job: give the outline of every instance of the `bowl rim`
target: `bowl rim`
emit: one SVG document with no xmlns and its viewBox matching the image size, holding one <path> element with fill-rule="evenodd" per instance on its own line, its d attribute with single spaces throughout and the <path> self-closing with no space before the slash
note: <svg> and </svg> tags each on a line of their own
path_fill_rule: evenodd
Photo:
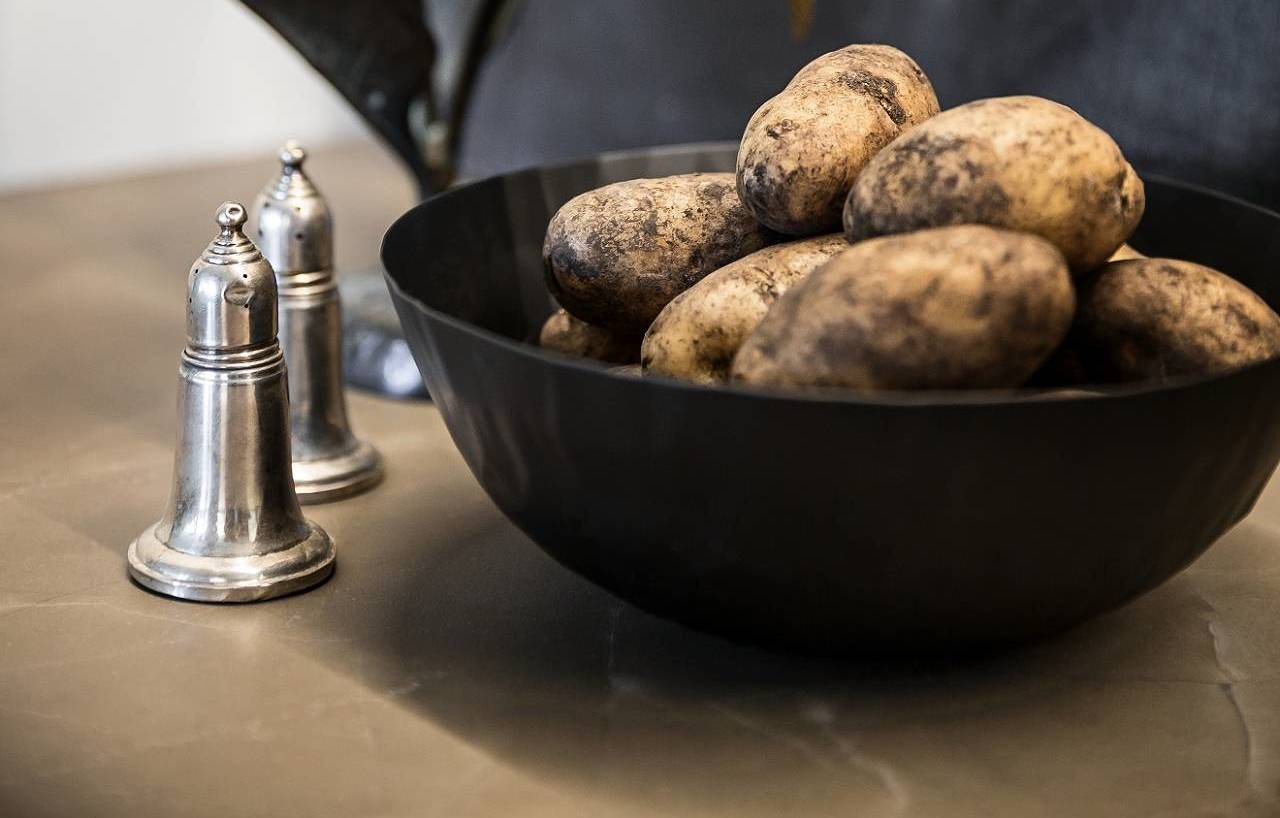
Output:
<svg viewBox="0 0 1280 818">
<path fill-rule="evenodd" d="M 786 389 L 750 386 L 736 383 L 703 384 L 650 374 L 640 378 L 611 371 L 610 365 L 550 351 L 487 329 L 431 307 L 404 290 L 389 269 L 387 247 L 392 234 L 405 228 L 421 209 L 438 206 L 474 187 L 525 174 L 562 170 L 588 163 L 610 160 L 640 159 L 732 149 L 737 144 L 730 141 L 712 141 L 610 151 L 555 163 L 528 166 L 473 179 L 426 198 L 400 215 L 384 232 L 379 251 L 385 281 L 393 296 L 452 328 L 513 353 L 558 368 L 623 381 L 646 388 L 664 388 L 696 393 L 733 395 L 754 400 L 806 403 L 912 407 L 969 406 L 1000 406 L 1069 402 L 1098 402 L 1185 391 L 1204 384 L 1241 378 L 1256 370 L 1280 366 L 1280 355 L 1219 373 L 1179 375 L 1162 382 L 1149 381 L 1121 384 L 1087 384 L 1080 387 L 1016 387 L 999 389 L 863 391 L 837 387 Z M 1158 174 L 1142 174 L 1142 179 L 1225 201 L 1279 221 L 1280 213 L 1208 187 Z"/>
</svg>

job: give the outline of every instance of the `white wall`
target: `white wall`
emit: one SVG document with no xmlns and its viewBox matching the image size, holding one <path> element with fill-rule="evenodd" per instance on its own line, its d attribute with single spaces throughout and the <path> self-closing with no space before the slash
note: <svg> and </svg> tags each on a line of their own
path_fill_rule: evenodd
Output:
<svg viewBox="0 0 1280 818">
<path fill-rule="evenodd" d="M 272 152 L 285 139 L 293 136 L 311 144 L 370 137 L 339 95 L 263 22 L 234 0 L 0 0 L 0 191 L 77 182 L 183 164 Z"/>
</svg>

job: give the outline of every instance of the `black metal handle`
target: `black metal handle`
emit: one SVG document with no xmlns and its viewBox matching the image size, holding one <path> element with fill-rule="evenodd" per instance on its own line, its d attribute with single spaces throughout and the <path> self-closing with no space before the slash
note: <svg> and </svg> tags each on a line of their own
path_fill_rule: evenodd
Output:
<svg viewBox="0 0 1280 818">
<path fill-rule="evenodd" d="M 446 188 L 453 180 L 457 152 L 473 86 L 490 44 L 495 25 L 512 0 L 389 0 L 241 0 L 249 8 L 282 35 L 320 74 L 326 78 L 399 156 L 417 180 L 422 197 Z"/>
</svg>

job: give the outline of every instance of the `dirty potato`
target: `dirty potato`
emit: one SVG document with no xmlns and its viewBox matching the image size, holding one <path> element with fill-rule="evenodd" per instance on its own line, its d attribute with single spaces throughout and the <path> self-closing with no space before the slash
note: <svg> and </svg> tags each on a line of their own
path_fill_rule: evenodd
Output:
<svg viewBox="0 0 1280 818">
<path fill-rule="evenodd" d="M 1137 250 L 1127 243 L 1124 243 L 1116 250 L 1108 260 L 1110 262 L 1148 258 L 1147 256 Z"/>
<path fill-rule="evenodd" d="M 850 191 L 844 210 L 844 229 L 850 242 L 944 225 L 984 224 L 1037 234 L 1057 245 L 1076 274 L 1091 270 L 1106 262 L 1137 226 L 1146 205 L 1143 184 L 1111 137 L 1069 108 L 1039 97 L 1019 96 L 976 101 L 944 112 L 903 134 L 871 160 Z"/>
<path fill-rule="evenodd" d="M 562 308 L 551 315 L 543 325 L 539 338 L 539 346 L 567 355 L 589 358 L 609 363 L 622 364 L 636 363 L 639 359 L 640 340 L 635 336 L 622 335 L 587 323 L 576 318 Z"/>
<path fill-rule="evenodd" d="M 1265 302 L 1245 286 L 1218 271 L 1191 262 L 1152 258 L 1110 263 L 1080 284 L 1078 313 L 1064 350 L 1081 362 L 1087 381 L 1114 382 L 1226 371 L 1280 354 L 1280 319 Z"/>
<path fill-rule="evenodd" d="M 868 390 L 980 388 L 1014 387 L 1023 383 L 1061 342 L 1071 324 L 1075 298 L 1068 268 L 1060 252 L 1050 243 L 1036 236 L 969 224 L 862 242 L 842 252 L 782 296 L 739 350 L 732 369 L 734 381 L 778 387 L 844 387 Z"/>
<path fill-rule="evenodd" d="M 626 335 L 641 335 L 670 300 L 712 271 L 771 242 L 774 237 L 759 225 L 738 198 L 731 173 L 697 173 L 664 178 L 634 180 L 612 184 L 577 196 L 560 208 L 549 224 L 543 249 L 548 285 L 556 300 L 571 314 L 584 321 Z"/>
<path fill-rule="evenodd" d="M 641 353 L 642 365 L 646 371 L 704 383 L 722 382 L 728 379 L 733 358 L 742 342 L 755 328 L 775 301 L 792 285 L 848 246 L 842 235 L 835 234 L 770 246 L 729 264 L 712 273 L 669 303 L 654 321 L 644 338 Z"/>
<path fill-rule="evenodd" d="M 1065 344 L 1053 353 L 1041 369 L 1031 376 L 1026 385 L 1034 387 L 1048 388 L 1072 387 L 1090 382 L 1091 376 L 1075 351 Z M 1121 245 L 1109 259 L 1107 263 L 1124 260 L 1143 259 L 1147 257 L 1127 243 Z"/>
<path fill-rule="evenodd" d="M 859 173 L 873 155 L 902 132 L 939 112 L 936 95 L 924 72 L 910 57 L 894 48 L 882 45 L 852 45 L 822 56 L 805 66 L 778 95 L 764 103 L 754 114 L 746 127 L 737 158 L 738 195 L 761 223 L 777 231 L 793 235 L 811 235 L 839 230 L 845 197 Z"/>
</svg>

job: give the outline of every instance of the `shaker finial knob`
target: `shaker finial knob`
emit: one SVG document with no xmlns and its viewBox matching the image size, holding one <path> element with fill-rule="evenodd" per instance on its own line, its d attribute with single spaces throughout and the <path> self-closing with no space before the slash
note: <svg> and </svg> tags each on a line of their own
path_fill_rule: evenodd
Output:
<svg viewBox="0 0 1280 818">
<path fill-rule="evenodd" d="M 216 213 L 216 221 L 224 231 L 239 232 L 247 222 L 247 215 L 244 206 L 237 202 L 228 201 L 221 204 Z"/>
<path fill-rule="evenodd" d="M 296 140 L 288 140 L 280 150 L 279 155 L 279 160 L 287 172 L 292 170 L 301 168 L 306 159 L 306 151 Z"/>
</svg>

